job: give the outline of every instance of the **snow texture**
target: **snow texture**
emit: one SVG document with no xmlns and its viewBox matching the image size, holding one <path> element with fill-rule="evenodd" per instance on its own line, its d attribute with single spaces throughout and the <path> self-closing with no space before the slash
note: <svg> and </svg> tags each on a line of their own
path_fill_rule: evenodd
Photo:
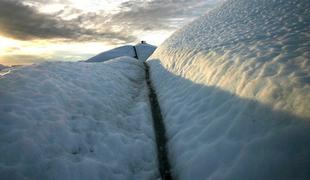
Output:
<svg viewBox="0 0 310 180">
<path fill-rule="evenodd" d="M 144 43 L 140 43 L 136 45 L 135 46 L 137 54 L 139 60 L 144 62 L 145 61 L 151 56 L 156 49 L 156 47 L 152 45 Z"/>
<path fill-rule="evenodd" d="M 152 45 L 146 43 L 144 44 L 140 43 L 136 45 L 135 46 L 129 45 L 122 46 L 108 51 L 103 52 L 85 61 L 88 62 L 102 62 L 107 61 L 114 58 L 125 56 L 129 57 L 136 58 L 136 54 L 137 51 L 137 55 L 139 59 L 139 60 L 144 61 L 155 51 L 156 47 Z M 135 53 L 135 51 L 134 47 L 136 48 L 136 51 Z"/>
<path fill-rule="evenodd" d="M 10 73 L 0 77 L 0 155 L 0 179 L 6 180 L 21 179 L 48 180 L 52 179 L 75 180 L 129 179 L 156 179 L 158 176 L 155 143 L 145 80 L 143 63 L 131 58 L 119 58 L 103 63 L 87 63 L 83 62 L 75 63 L 64 62 L 44 63 L 15 69 Z"/>
<path fill-rule="evenodd" d="M 310 165 L 310 110 L 310 43 L 310 36 L 309 32 L 310 22 L 310 4 L 308 0 L 229 0 L 214 10 L 178 31 L 162 44 L 147 61 L 150 66 L 151 75 L 158 97 L 167 130 L 169 155 L 171 162 L 173 175 L 181 180 L 230 179 L 272 180 L 277 179 L 310 179 L 309 169 Z"/>
</svg>

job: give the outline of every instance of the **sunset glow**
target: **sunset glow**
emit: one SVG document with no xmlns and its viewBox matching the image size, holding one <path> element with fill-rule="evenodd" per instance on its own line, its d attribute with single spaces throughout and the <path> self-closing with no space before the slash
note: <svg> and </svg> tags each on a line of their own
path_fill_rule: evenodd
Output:
<svg viewBox="0 0 310 180">
<path fill-rule="evenodd" d="M 17 48 L 17 46 L 19 43 L 17 40 L 11 39 L 1 36 L 0 37 L 0 54 L 2 55 L 8 53 L 15 48 Z"/>
<path fill-rule="evenodd" d="M 53 0 L 18 0 L 14 1 L 8 0 L 1 0 L 0 5 L 0 64 L 8 65 L 21 64 L 29 64 L 44 61 L 75 61 L 84 60 L 106 50 L 128 44 L 135 44 L 142 40 L 146 41 L 151 44 L 157 46 L 159 45 L 176 30 L 200 15 L 205 13 L 221 0 L 197 0 L 168 2 L 153 0 L 142 1 L 126 0 L 96 0 L 92 1 L 84 0 L 69 0 L 65 1 Z"/>
</svg>

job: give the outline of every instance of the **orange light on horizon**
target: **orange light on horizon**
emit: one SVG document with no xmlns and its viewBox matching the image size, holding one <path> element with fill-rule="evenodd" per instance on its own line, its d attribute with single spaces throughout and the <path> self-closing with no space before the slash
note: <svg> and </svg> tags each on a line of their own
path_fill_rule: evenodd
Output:
<svg viewBox="0 0 310 180">
<path fill-rule="evenodd" d="M 89 58 L 91 56 L 99 53 L 106 50 L 114 48 L 114 45 L 110 45 L 102 42 L 68 42 L 61 39 L 56 39 L 46 40 L 44 39 L 25 41 L 8 38 L 0 35 L 0 64 L 8 65 L 23 64 L 27 64 L 37 62 L 39 58 L 43 61 L 48 60 L 71 61 L 77 61 Z M 26 58 L 24 60 L 20 58 L 20 57 Z M 33 58 L 33 61 L 30 60 Z"/>
<path fill-rule="evenodd" d="M 13 49 L 18 48 L 19 42 L 20 41 L 16 40 L 2 36 L 0 34 L 0 53 L 1 55 L 6 54 L 12 50 Z"/>
</svg>

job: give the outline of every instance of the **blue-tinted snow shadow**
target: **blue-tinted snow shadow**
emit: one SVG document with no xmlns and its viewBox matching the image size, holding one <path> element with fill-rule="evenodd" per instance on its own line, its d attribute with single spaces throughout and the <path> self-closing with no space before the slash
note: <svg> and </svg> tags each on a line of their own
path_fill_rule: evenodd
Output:
<svg viewBox="0 0 310 180">
<path fill-rule="evenodd" d="M 167 131 L 169 157 L 171 162 L 173 175 L 178 179 L 185 176 L 190 176 L 195 179 L 234 179 L 242 177 L 242 179 L 310 179 L 309 166 L 310 168 L 310 123 L 309 119 L 299 117 L 289 112 L 274 110 L 271 106 L 263 104 L 257 101 L 243 98 L 229 92 L 216 87 L 198 84 L 169 72 L 162 66 L 158 60 L 146 61 L 150 66 L 151 78 L 153 82 L 161 108 Z M 156 75 L 160 75 L 161 79 L 157 77 L 157 81 L 154 81 Z"/>
</svg>

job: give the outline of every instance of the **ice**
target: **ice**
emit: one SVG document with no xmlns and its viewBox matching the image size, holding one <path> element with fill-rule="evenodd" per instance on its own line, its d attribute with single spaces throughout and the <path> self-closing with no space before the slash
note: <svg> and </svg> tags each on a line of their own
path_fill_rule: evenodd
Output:
<svg viewBox="0 0 310 180">
<path fill-rule="evenodd" d="M 310 179 L 309 169 L 310 165 L 310 147 L 309 143 L 310 135 L 310 67 L 309 63 L 310 41 L 309 30 L 310 24 L 309 17 L 310 3 L 306 0 L 229 0 L 219 7 L 175 33 L 162 44 L 146 62 L 150 65 L 151 77 L 155 87 L 162 110 L 168 136 L 168 145 L 169 155 L 172 167 L 172 174 L 180 180 L 233 179 Z"/>
<path fill-rule="evenodd" d="M 122 47 L 115 48 L 111 50 L 103 52 L 85 61 L 88 62 L 102 62 L 115 58 L 125 56 L 134 58 L 138 58 L 140 61 L 144 61 L 155 51 L 156 47 L 152 45 L 145 43 L 138 43 L 138 44 L 134 46 L 130 45 L 120 46 Z"/>
<path fill-rule="evenodd" d="M 144 64 L 132 58 L 123 57 L 102 63 L 68 62 L 50 62 L 17 68 L 10 73 L 0 78 L 0 179 L 12 180 L 29 179 L 45 180 L 54 179 L 78 180 L 125 179 L 156 179 L 158 175 L 155 143 L 144 75 Z"/>
</svg>

